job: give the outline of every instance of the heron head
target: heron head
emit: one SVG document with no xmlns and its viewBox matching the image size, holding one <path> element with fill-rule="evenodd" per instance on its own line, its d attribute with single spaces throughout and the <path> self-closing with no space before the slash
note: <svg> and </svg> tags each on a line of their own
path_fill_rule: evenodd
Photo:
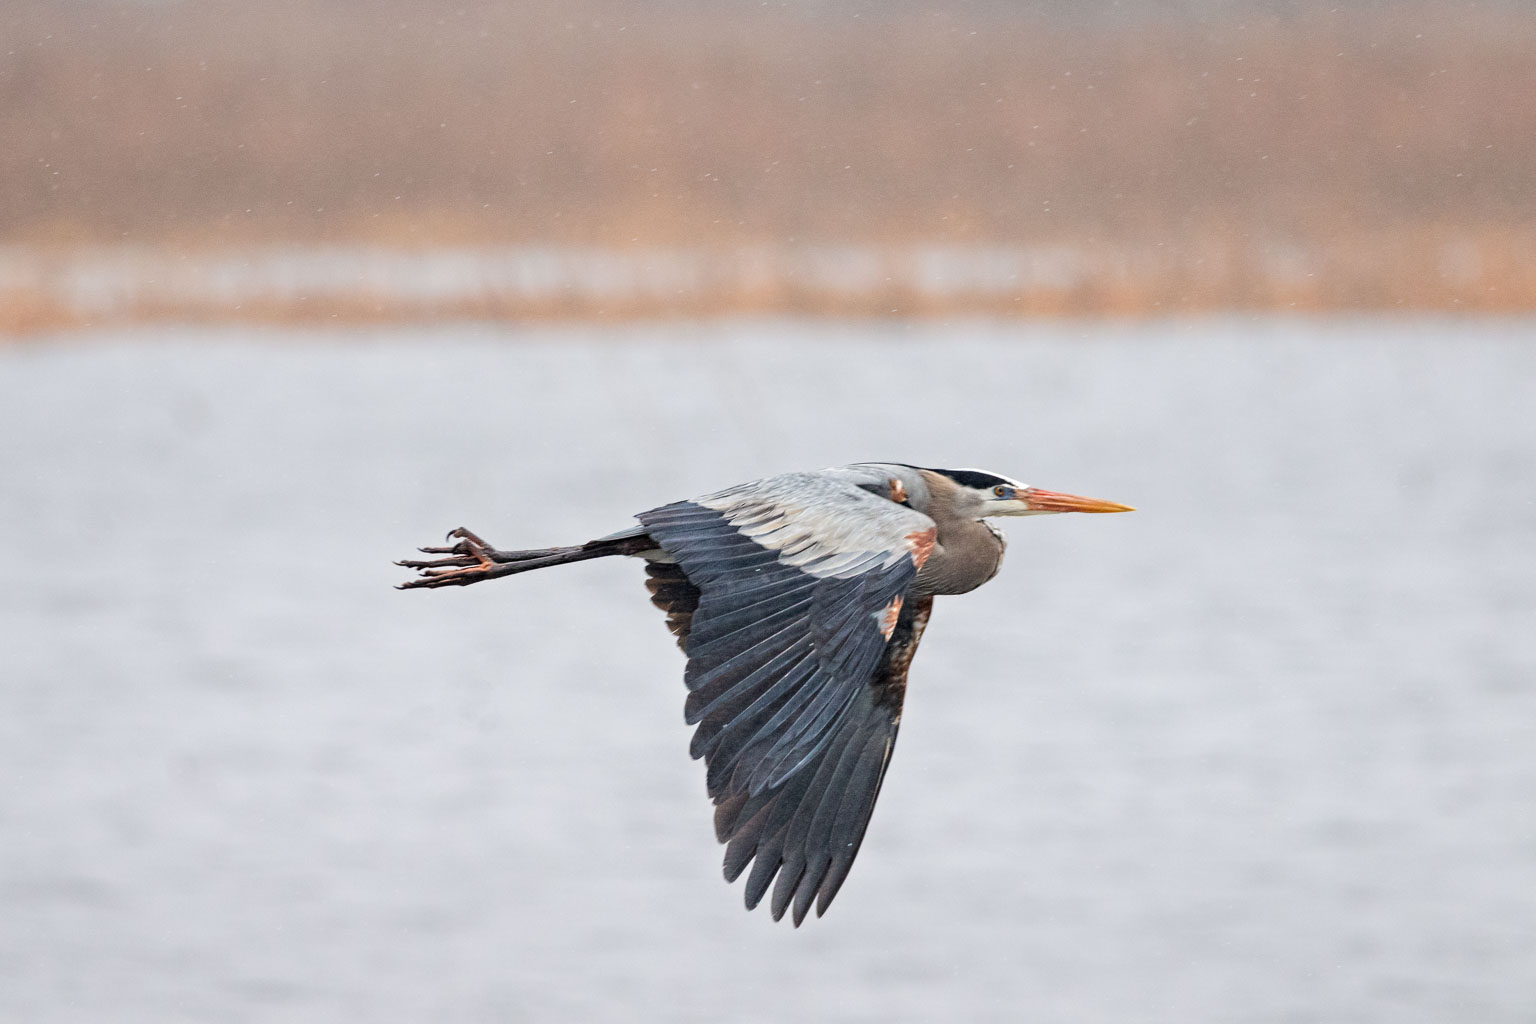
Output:
<svg viewBox="0 0 1536 1024">
<path fill-rule="evenodd" d="M 991 516 L 1022 516 L 1073 512 L 1106 513 L 1132 511 L 1133 507 L 1119 503 L 1046 490 L 1029 486 L 1012 479 L 977 470 L 934 470 L 958 484 L 956 496 L 957 512 L 981 518 Z"/>
</svg>

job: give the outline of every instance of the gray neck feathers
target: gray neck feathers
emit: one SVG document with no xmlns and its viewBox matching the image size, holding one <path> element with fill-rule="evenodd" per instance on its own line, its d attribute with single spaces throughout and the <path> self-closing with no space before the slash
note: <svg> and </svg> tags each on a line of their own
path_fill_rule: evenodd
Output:
<svg viewBox="0 0 1536 1024">
<path fill-rule="evenodd" d="M 937 542 L 934 552 L 920 572 L 916 585 L 922 592 L 930 594 L 955 594 L 968 592 L 991 579 L 997 572 L 1002 560 L 1003 544 L 999 534 L 977 518 L 981 507 L 971 493 L 943 475 L 921 470 L 930 496 L 928 507 L 922 509 L 937 525 Z"/>
</svg>

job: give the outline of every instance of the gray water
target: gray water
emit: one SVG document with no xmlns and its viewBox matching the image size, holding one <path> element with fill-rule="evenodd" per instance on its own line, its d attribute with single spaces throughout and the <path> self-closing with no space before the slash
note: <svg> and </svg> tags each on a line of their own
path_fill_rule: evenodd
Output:
<svg viewBox="0 0 1536 1024">
<path fill-rule="evenodd" d="M 1228 320 L 1194 324 L 857 326 L 758 323 L 603 330 L 466 328 L 323 333 L 189 330 L 72 335 L 0 350 L 0 633 L 0 1021 L 615 1021 L 1530 1022 L 1536 1014 L 1536 323 Z M 396 592 L 393 559 L 463 523 L 507 547 L 573 542 L 624 527 L 631 512 L 771 472 L 867 459 L 990 468 L 1042 486 L 1137 504 L 1134 515 L 1014 520 L 1004 573 L 976 594 L 941 601 L 914 668 L 901 739 L 861 857 L 829 916 L 797 930 L 744 909 L 720 872 L 700 766 L 687 758 L 679 657 L 631 562 L 610 559 L 449 592 Z"/>
</svg>

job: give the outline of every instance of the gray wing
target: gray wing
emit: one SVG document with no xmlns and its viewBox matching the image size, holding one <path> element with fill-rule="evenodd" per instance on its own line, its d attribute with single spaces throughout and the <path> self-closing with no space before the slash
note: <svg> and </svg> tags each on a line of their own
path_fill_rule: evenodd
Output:
<svg viewBox="0 0 1536 1024">
<path fill-rule="evenodd" d="M 707 788 L 716 804 L 716 835 L 728 845 L 724 872 L 733 881 L 755 859 L 744 897 L 751 908 L 761 900 L 777 873 L 771 911 L 779 919 L 793 900 L 797 925 L 815 899 L 822 913 L 843 882 L 867 825 L 899 723 L 902 687 L 891 685 L 893 651 L 915 645 L 912 608 L 903 599 L 936 538 L 933 520 L 839 478 L 817 474 L 790 474 L 650 511 L 637 516 L 653 540 L 677 562 L 651 564 L 649 586 L 688 656 L 686 719 L 696 728 L 690 752 L 705 759 Z"/>
</svg>

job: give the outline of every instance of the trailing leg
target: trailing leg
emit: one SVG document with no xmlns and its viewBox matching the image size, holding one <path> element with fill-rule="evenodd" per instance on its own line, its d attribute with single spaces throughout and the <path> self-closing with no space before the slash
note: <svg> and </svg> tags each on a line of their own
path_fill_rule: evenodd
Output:
<svg viewBox="0 0 1536 1024">
<path fill-rule="evenodd" d="M 582 545 L 521 550 L 502 550 L 494 548 L 468 529 L 461 527 L 449 532 L 448 539 L 459 538 L 453 546 L 431 546 L 418 549 L 424 553 L 445 556 L 429 560 L 402 559 L 395 564 L 418 570 L 419 577 L 399 585 L 397 589 L 409 589 L 463 586 L 499 577 L 567 563 L 614 555 L 632 555 L 654 549 L 656 544 L 643 531 L 595 540 Z"/>
</svg>

